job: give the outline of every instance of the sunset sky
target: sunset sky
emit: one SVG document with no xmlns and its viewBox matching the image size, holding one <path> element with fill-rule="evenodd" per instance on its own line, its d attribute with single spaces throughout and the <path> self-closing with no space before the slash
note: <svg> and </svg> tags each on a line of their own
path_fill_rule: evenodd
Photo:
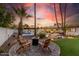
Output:
<svg viewBox="0 0 79 59">
<path fill-rule="evenodd" d="M 53 6 L 53 3 L 38 3 L 36 4 L 36 18 L 37 18 L 37 25 L 40 25 L 40 26 L 53 26 L 54 23 L 56 22 L 56 19 L 55 18 L 54 6 Z M 16 8 L 20 7 L 22 4 L 25 8 L 29 7 L 29 9 L 26 11 L 28 14 L 32 15 L 33 17 L 30 18 L 29 19 L 23 19 L 24 25 L 26 23 L 28 24 L 29 23 L 29 25 L 33 25 L 34 24 L 34 4 L 33 3 L 23 3 L 23 4 L 18 3 L 16 4 L 16 3 L 8 4 L 9 3 L 5 4 L 8 10 L 12 11 L 11 6 L 15 6 Z M 77 21 L 77 22 L 79 22 L 78 18 L 79 19 L 78 16 L 79 16 L 79 4 L 66 4 L 67 5 L 66 20 L 67 20 L 67 22 L 71 23 L 71 21 L 74 23 Z M 55 4 L 56 6 L 57 17 L 59 22 L 61 22 L 61 17 L 60 16 L 59 4 Z M 62 14 L 64 12 L 64 6 L 65 4 L 63 3 L 63 4 L 61 4 L 62 5 Z M 19 17 L 16 15 L 16 21 L 15 22 L 17 24 L 18 23 Z M 74 22 L 74 21 L 76 21 Z M 69 21 L 70 21 L 70 22 Z"/>
</svg>

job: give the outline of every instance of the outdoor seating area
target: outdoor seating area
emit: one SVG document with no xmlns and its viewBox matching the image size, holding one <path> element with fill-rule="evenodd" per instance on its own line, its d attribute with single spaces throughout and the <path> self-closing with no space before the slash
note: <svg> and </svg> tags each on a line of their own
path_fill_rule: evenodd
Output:
<svg viewBox="0 0 79 59">
<path fill-rule="evenodd" d="M 21 35 L 19 40 L 18 38 L 19 42 L 18 40 L 17 43 L 11 47 L 9 51 L 9 55 L 15 56 L 16 55 L 21 55 L 26 56 L 24 55 L 29 56 L 27 55 L 32 56 L 44 56 L 47 55 L 48 56 L 57 55 L 55 56 L 60 55 L 60 49 L 58 45 L 54 43 L 53 44 L 49 42 L 52 40 L 48 39 L 41 41 L 38 39 L 39 41 L 38 45 L 34 45 L 32 44 L 33 42 L 32 43 L 33 39 L 30 40 L 26 39 L 24 40 L 22 36 Z M 51 47 L 52 47 L 52 48 L 51 49 Z M 56 51 L 55 52 L 55 50 L 56 50 Z"/>
</svg>

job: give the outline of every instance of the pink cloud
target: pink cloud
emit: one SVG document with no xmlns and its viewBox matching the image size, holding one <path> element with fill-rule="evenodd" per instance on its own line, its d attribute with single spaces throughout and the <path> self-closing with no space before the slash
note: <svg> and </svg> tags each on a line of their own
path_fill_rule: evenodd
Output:
<svg viewBox="0 0 79 59">
<path fill-rule="evenodd" d="M 55 13 L 50 12 L 46 7 L 46 6 L 50 4 L 44 3 L 38 3 L 36 4 L 37 6 L 37 17 L 42 17 L 49 20 L 55 21 Z M 61 18 L 60 13 L 59 4 L 56 3 L 55 6 L 56 4 L 56 9 L 58 21 L 60 21 Z M 28 3 L 24 4 L 24 6 L 30 7 L 34 4 L 32 3 Z M 51 4 L 53 10 L 54 5 L 53 7 L 53 4 Z M 33 12 L 35 11 L 30 11 Z"/>
</svg>

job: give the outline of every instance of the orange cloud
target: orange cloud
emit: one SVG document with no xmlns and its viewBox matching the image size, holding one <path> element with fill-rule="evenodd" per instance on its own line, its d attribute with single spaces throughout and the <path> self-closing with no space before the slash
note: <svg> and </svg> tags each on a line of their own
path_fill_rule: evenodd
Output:
<svg viewBox="0 0 79 59">
<path fill-rule="evenodd" d="M 23 5 L 26 7 L 30 7 L 34 4 L 32 3 L 24 3 Z"/>
</svg>

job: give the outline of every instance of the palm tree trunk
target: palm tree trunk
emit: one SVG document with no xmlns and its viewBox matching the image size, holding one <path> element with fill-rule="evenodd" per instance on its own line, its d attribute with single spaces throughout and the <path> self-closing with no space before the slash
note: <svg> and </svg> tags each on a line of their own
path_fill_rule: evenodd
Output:
<svg viewBox="0 0 79 59">
<path fill-rule="evenodd" d="M 63 15 L 62 11 L 61 4 L 59 4 L 60 11 L 62 23 L 62 26 L 63 36 L 67 35 L 66 34 L 66 27 L 65 29 L 66 21 L 66 4 L 64 7 L 65 10 Z"/>
<path fill-rule="evenodd" d="M 36 38 L 36 3 L 34 3 L 34 34 Z"/>
<path fill-rule="evenodd" d="M 61 3 L 59 5 L 60 11 L 61 19 L 62 27 L 61 27 L 63 31 L 63 16 L 62 12 Z"/>
<path fill-rule="evenodd" d="M 61 28 L 63 32 L 62 31 L 62 36 L 64 36 L 64 29 L 63 22 L 64 24 L 63 15 L 61 6 L 61 2 L 59 5 L 59 6 L 61 18 L 61 24 L 62 24 Z"/>
<path fill-rule="evenodd" d="M 64 35 L 66 35 L 66 13 L 67 5 L 65 3 L 64 10 Z"/>
<path fill-rule="evenodd" d="M 20 34 L 21 36 L 22 34 L 22 18 L 21 16 L 18 28 L 18 38 Z"/>
<path fill-rule="evenodd" d="M 59 28 L 57 17 L 56 11 L 55 2 L 54 4 L 54 8 L 55 16 L 57 26 L 58 30 Z"/>
</svg>

